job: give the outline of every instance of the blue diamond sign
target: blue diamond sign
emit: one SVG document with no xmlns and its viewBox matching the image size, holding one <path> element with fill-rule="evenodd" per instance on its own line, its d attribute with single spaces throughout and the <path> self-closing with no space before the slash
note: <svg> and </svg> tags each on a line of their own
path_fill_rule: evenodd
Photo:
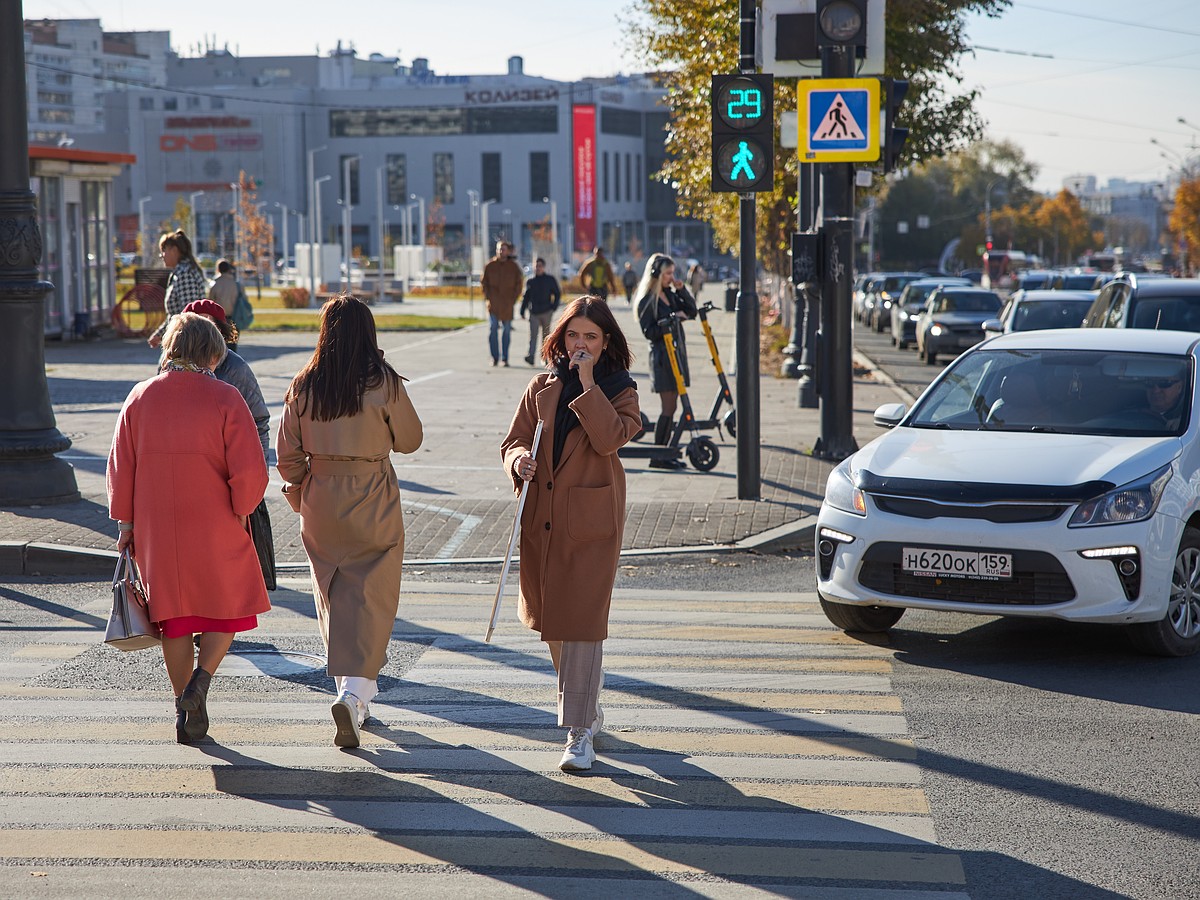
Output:
<svg viewBox="0 0 1200 900">
<path fill-rule="evenodd" d="M 878 160 L 880 153 L 879 83 L 876 78 L 860 79 L 801 79 L 798 84 L 798 150 L 802 162 L 853 162 Z"/>
</svg>

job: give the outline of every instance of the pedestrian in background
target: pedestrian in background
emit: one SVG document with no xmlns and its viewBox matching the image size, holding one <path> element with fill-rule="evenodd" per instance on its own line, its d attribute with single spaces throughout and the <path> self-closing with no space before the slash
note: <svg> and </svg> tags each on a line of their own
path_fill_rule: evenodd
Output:
<svg viewBox="0 0 1200 900">
<path fill-rule="evenodd" d="M 529 365 L 535 365 L 535 356 L 539 354 L 541 344 L 549 335 L 552 317 L 561 300 L 561 293 L 557 279 L 545 272 L 545 260 L 539 257 L 535 262 L 534 276 L 527 282 L 520 310 L 521 319 L 529 313 L 530 323 L 530 340 L 528 353 L 524 361 Z"/>
<path fill-rule="evenodd" d="M 374 319 L 366 303 L 345 292 L 324 303 L 316 349 L 289 387 L 277 436 L 277 469 L 285 482 L 284 493 L 301 517 L 301 538 L 311 567 L 318 624 L 327 653 L 327 670 L 338 692 L 331 709 L 337 747 L 357 747 L 361 741 L 360 729 L 370 714 L 368 705 L 378 692 L 378 674 L 387 660 L 387 650 L 398 608 L 405 537 L 398 481 L 390 459 L 390 452 L 411 453 L 421 447 L 422 425 L 397 372 L 386 361 L 378 345 Z"/>
<path fill-rule="evenodd" d="M 593 739 L 604 724 L 598 696 L 602 685 L 602 654 L 621 545 L 625 510 L 625 473 L 616 451 L 642 430 L 636 386 L 628 370 L 633 360 L 628 344 L 605 300 L 585 295 L 567 306 L 543 345 L 541 354 L 550 371 L 536 376 L 526 388 L 501 448 L 504 467 L 518 493 L 524 482 L 532 482 L 522 516 L 519 614 L 522 622 L 546 641 L 558 678 L 558 724 L 570 729 L 560 767 L 566 771 L 590 769 L 595 758 Z M 530 452 L 538 420 L 545 424 L 536 456 Z"/>
<path fill-rule="evenodd" d="M 634 271 L 631 262 L 625 262 L 622 277 L 622 283 L 625 293 L 627 305 L 632 305 L 632 294 L 638 283 L 638 277 Z"/>
<path fill-rule="evenodd" d="M 266 465 L 270 441 L 270 412 L 263 397 L 259 383 L 248 363 L 236 352 L 238 333 L 237 327 L 228 321 L 222 307 L 213 300 L 205 299 L 188 304 L 183 311 L 201 315 L 213 322 L 219 330 L 226 345 L 226 354 L 213 373 L 218 379 L 236 388 L 242 396 L 254 419 Z M 265 496 L 250 516 L 251 533 L 263 572 L 264 581 L 268 590 L 273 592 L 277 588 L 272 527 Z"/>
<path fill-rule="evenodd" d="M 129 546 L 138 564 L 148 593 L 150 618 L 162 627 L 162 652 L 175 697 L 177 742 L 190 743 L 206 736 L 209 726 L 206 698 L 210 684 L 236 633 L 256 628 L 258 616 L 270 608 L 257 556 L 247 529 L 247 518 L 262 499 L 267 485 L 267 469 L 250 412 L 238 391 L 215 377 L 213 370 L 227 353 L 217 326 L 200 315 L 182 312 L 171 320 L 163 338 L 160 374 L 133 387 L 119 415 L 107 466 L 109 515 L 119 523 L 118 552 Z M 198 661 L 193 641 L 199 633 Z"/>
<path fill-rule="evenodd" d="M 595 245 L 592 256 L 584 262 L 579 271 L 578 277 L 585 291 L 607 301 L 608 293 L 616 286 L 616 278 L 611 266 L 604 254 L 603 248 Z"/>
<path fill-rule="evenodd" d="M 208 298 L 219 304 L 225 313 L 227 320 L 232 320 L 232 318 L 240 287 L 233 266 L 225 259 L 218 259 L 216 266 L 218 274 L 209 288 L 208 293 Z"/>
<path fill-rule="evenodd" d="M 673 260 L 665 254 L 655 253 L 648 260 L 637 291 L 638 296 L 637 313 L 641 330 L 649 342 L 649 366 L 653 391 L 660 395 L 661 411 L 655 427 L 654 442 L 663 446 L 669 442 L 679 394 L 663 337 L 668 332 L 672 334 L 679 368 L 685 386 L 690 385 L 684 332 L 677 322 L 670 326 L 659 324 L 663 319 L 672 317 L 678 320 L 694 319 L 698 314 L 697 304 L 682 281 L 675 277 L 676 268 Z M 649 464 L 653 468 L 682 469 L 686 464 L 676 459 L 652 459 Z"/>
<path fill-rule="evenodd" d="M 158 348 L 172 318 L 180 314 L 185 306 L 192 301 L 204 299 L 207 291 L 207 284 L 203 273 L 194 257 L 191 242 L 183 230 L 179 229 L 172 233 L 161 235 L 159 242 L 159 255 L 165 266 L 171 269 L 164 299 L 166 318 L 147 340 L 151 347 Z"/>
<path fill-rule="evenodd" d="M 688 272 L 687 279 L 694 300 L 698 305 L 700 296 L 707 279 L 707 274 L 701 263 L 697 262 L 692 264 Z"/>
<path fill-rule="evenodd" d="M 508 366 L 512 322 L 516 301 L 521 295 L 524 278 L 520 266 L 512 256 L 512 245 L 504 240 L 496 243 L 496 255 L 485 265 L 481 280 L 481 285 L 489 315 L 489 345 L 493 367 L 501 364 Z"/>
</svg>

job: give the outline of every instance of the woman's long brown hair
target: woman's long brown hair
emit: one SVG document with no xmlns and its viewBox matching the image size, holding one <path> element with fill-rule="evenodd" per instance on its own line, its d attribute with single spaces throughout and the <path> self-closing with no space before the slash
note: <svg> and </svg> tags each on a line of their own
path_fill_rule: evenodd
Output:
<svg viewBox="0 0 1200 900">
<path fill-rule="evenodd" d="M 386 382 L 393 393 L 399 389 L 400 377 L 384 359 L 378 347 L 374 318 L 366 304 L 349 293 L 342 293 L 328 300 L 322 309 L 319 337 L 312 358 L 294 378 L 285 398 L 288 402 L 303 398 L 302 414 L 310 407 L 313 421 L 330 421 L 361 412 L 364 393 Z"/>
<path fill-rule="evenodd" d="M 602 357 L 607 357 L 613 369 L 629 369 L 632 365 L 633 357 L 625 337 L 607 302 L 598 296 L 586 295 L 578 298 L 565 307 L 558 317 L 551 331 L 545 339 L 541 349 L 542 359 L 552 366 L 559 357 L 566 356 L 565 335 L 568 325 L 572 319 L 582 316 L 597 325 L 608 339 L 608 345 L 602 352 Z"/>
</svg>

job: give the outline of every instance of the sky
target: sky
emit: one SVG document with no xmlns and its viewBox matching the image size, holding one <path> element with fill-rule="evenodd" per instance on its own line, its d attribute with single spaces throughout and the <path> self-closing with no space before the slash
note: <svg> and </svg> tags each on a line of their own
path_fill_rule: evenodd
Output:
<svg viewBox="0 0 1200 900">
<path fill-rule="evenodd" d="M 981 90 L 977 106 L 990 136 L 1014 141 L 1039 168 L 1035 187 L 1055 191 L 1069 174 L 1092 174 L 1103 188 L 1110 178 L 1163 182 L 1192 153 L 1200 154 L 1200 0 L 1016 0 L 998 19 L 970 16 L 966 32 L 974 50 L 960 61 L 964 87 Z M 440 74 L 505 73 L 509 55 L 524 56 L 526 73 L 564 80 L 645 70 L 623 40 L 630 0 L 519 0 L 509 3 L 451 0 L 434 3 L 411 0 L 290 0 L 282 4 L 226 0 L 173 4 L 155 0 L 24 0 L 25 18 L 99 18 L 106 30 L 169 30 L 175 51 L 193 56 L 208 43 L 245 56 L 326 54 L 339 39 L 365 57 L 374 51 L 409 62 L 415 57 L 426 57 Z M 736 16 L 737 0 L 728 0 L 731 16 Z"/>
</svg>

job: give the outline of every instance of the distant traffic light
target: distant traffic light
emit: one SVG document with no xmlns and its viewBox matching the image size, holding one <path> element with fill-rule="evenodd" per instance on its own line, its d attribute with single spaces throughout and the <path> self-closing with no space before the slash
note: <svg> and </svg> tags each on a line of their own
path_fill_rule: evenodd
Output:
<svg viewBox="0 0 1200 900">
<path fill-rule="evenodd" d="M 774 189 L 774 149 L 773 75 L 741 74 L 737 75 L 713 75 L 711 84 L 712 188 L 713 192 L 758 192 Z"/>
<path fill-rule="evenodd" d="M 857 47 L 866 45 L 867 0 L 816 0 L 815 16 L 816 22 L 816 46 L 821 47 Z"/>
<path fill-rule="evenodd" d="M 901 153 L 909 135 L 909 129 L 905 127 L 898 127 L 895 122 L 909 88 L 909 82 L 905 80 L 891 79 L 883 79 L 885 120 L 881 144 L 881 154 L 883 161 L 883 170 L 885 174 L 894 170 L 898 165 Z"/>
</svg>

